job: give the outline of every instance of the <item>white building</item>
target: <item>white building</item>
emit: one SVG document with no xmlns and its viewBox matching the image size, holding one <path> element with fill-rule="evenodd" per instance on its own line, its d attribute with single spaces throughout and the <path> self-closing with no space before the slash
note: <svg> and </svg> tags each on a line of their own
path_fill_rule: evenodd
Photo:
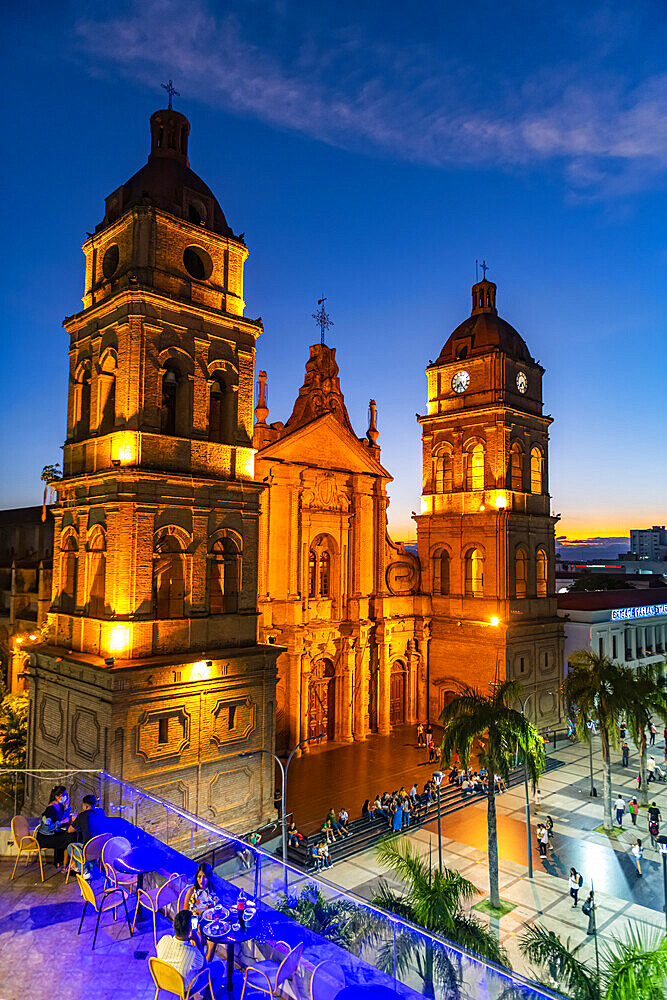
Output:
<svg viewBox="0 0 667 1000">
<path fill-rule="evenodd" d="M 650 528 L 644 529 L 631 529 L 630 533 L 632 553 L 642 559 L 663 560 L 667 557 L 667 531 L 664 525 L 655 525 Z"/>
<path fill-rule="evenodd" d="M 667 638 L 667 588 L 640 590 L 625 590 L 558 594 L 558 616 L 565 621 L 565 672 L 571 653 L 582 648 L 606 655 L 619 662 L 635 667 L 642 663 L 664 663 Z"/>
</svg>

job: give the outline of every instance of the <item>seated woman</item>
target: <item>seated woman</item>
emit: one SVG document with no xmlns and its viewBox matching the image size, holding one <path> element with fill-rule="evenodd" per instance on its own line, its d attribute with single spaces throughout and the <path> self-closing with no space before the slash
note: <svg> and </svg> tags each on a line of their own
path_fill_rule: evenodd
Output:
<svg viewBox="0 0 667 1000">
<path fill-rule="evenodd" d="M 347 836 L 351 835 L 350 834 L 349 827 L 349 814 L 347 810 L 343 806 L 339 812 L 338 816 L 338 820 L 341 831 Z"/>
<path fill-rule="evenodd" d="M 187 890 L 183 905 L 184 910 L 189 910 L 192 915 L 200 918 L 205 910 L 218 903 L 219 899 L 211 887 L 211 867 L 206 863 L 200 863 L 196 871 L 194 884 Z M 215 943 L 205 938 L 199 925 L 193 932 L 193 936 L 197 941 L 202 951 L 206 952 L 206 961 L 210 962 L 215 951 Z"/>
<path fill-rule="evenodd" d="M 329 853 L 328 843 L 326 840 L 322 840 L 318 847 L 318 854 L 322 864 L 326 868 L 331 867 L 332 863 L 333 863 Z"/>
<path fill-rule="evenodd" d="M 344 837 L 344 831 L 336 816 L 335 811 L 332 806 L 327 815 L 327 820 L 330 822 L 332 830 L 340 837 Z"/>
<path fill-rule="evenodd" d="M 335 841 L 335 835 L 333 827 L 329 818 L 327 817 L 322 825 L 320 833 L 321 832 L 325 839 L 327 844 L 331 842 Z"/>
<path fill-rule="evenodd" d="M 77 834 L 67 832 L 71 817 L 67 792 L 64 786 L 55 786 L 51 791 L 48 804 L 43 813 L 35 835 L 40 847 L 54 850 L 54 864 L 59 871 L 64 871 L 64 860 L 65 852 L 70 843 L 77 839 Z"/>
<path fill-rule="evenodd" d="M 362 807 L 362 819 L 369 820 L 373 817 L 372 816 L 370 806 L 370 800 L 366 799 Z"/>
<path fill-rule="evenodd" d="M 287 830 L 287 835 L 288 845 L 291 847 L 297 847 L 303 839 L 302 835 L 298 830 L 294 820 L 292 818 Z"/>
</svg>

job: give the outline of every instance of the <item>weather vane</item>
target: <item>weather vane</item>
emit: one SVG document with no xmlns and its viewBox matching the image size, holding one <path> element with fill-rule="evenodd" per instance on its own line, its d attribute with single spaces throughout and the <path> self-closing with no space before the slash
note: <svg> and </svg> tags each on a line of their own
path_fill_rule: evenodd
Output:
<svg viewBox="0 0 667 1000">
<path fill-rule="evenodd" d="M 325 310 L 324 305 L 327 297 L 321 297 L 318 301 L 319 310 L 315 313 L 312 314 L 312 318 L 315 319 L 316 323 L 320 328 L 321 336 L 321 345 L 325 347 L 325 333 L 328 328 L 334 325 Z"/>
<path fill-rule="evenodd" d="M 170 78 L 167 85 L 161 83 L 161 87 L 166 90 L 169 96 L 168 103 L 168 109 L 172 111 L 172 100 L 173 96 L 180 96 L 180 93 L 173 87 L 173 82 Z"/>
</svg>

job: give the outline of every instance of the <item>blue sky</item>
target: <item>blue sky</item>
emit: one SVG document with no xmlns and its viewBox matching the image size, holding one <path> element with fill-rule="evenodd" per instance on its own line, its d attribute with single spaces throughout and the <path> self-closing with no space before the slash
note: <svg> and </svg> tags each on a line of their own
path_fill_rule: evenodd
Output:
<svg viewBox="0 0 667 1000">
<path fill-rule="evenodd" d="M 359 435 L 366 430 L 368 399 L 376 398 L 384 463 L 392 474 L 390 517 L 395 535 L 410 538 L 420 486 L 420 442 L 415 413 L 425 410 L 425 367 L 468 311 L 476 258 L 489 260 L 501 314 L 518 328 L 545 369 L 545 410 L 553 415 L 550 480 L 554 511 L 563 515 L 559 530 L 570 539 L 625 536 L 631 527 L 664 522 L 667 495 L 665 321 L 667 106 L 666 41 L 667 9 L 662 1 L 537 6 L 527 3 L 322 4 L 148 0 L 142 3 L 32 4 L 26 13 L 6 12 L 3 55 L 4 191 L 2 387 L 0 504 L 11 507 L 40 501 L 40 468 L 60 457 L 65 423 L 67 344 L 61 318 L 80 310 L 83 276 L 82 241 L 103 215 L 103 198 L 146 162 L 149 114 L 165 102 L 160 83 L 172 77 L 181 95 L 174 104 L 191 119 L 190 164 L 214 190 L 235 232 L 244 231 L 251 255 L 246 267 L 246 314 L 265 320 L 257 365 L 268 370 L 270 420 L 287 419 L 302 379 L 309 344 L 317 337 L 311 314 L 321 293 L 327 296 L 348 410 Z"/>
</svg>

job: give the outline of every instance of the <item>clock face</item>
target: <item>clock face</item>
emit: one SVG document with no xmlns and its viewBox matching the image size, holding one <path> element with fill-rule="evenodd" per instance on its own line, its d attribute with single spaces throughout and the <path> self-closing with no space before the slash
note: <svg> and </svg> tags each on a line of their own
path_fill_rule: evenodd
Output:
<svg viewBox="0 0 667 1000">
<path fill-rule="evenodd" d="M 528 385 L 528 380 L 526 374 L 522 371 L 518 371 L 516 378 L 516 383 L 518 391 L 522 394 L 526 392 Z"/>
<path fill-rule="evenodd" d="M 451 384 L 453 390 L 458 393 L 463 393 L 467 388 L 470 382 L 470 376 L 468 372 L 464 371 L 459 371 L 453 376 Z"/>
</svg>

